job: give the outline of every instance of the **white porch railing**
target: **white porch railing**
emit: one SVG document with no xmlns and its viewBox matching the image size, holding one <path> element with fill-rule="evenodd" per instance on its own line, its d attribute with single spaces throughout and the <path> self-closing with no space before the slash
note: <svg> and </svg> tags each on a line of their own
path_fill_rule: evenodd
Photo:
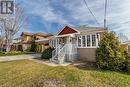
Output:
<svg viewBox="0 0 130 87">
<path fill-rule="evenodd" d="M 66 44 L 63 46 L 59 45 L 52 53 L 52 57 L 51 61 L 53 62 L 54 60 L 54 62 L 62 64 L 63 63 L 66 61 L 73 61 L 73 58 L 74 60 L 76 53 L 77 55 L 77 45 L 73 44 Z"/>
<path fill-rule="evenodd" d="M 54 59 L 57 55 L 60 49 L 61 49 L 61 45 L 58 45 L 57 49 L 56 47 L 55 50 L 52 51 L 52 59 Z"/>
<path fill-rule="evenodd" d="M 59 64 L 63 64 L 65 61 L 66 49 L 66 45 L 64 45 L 60 50 L 58 53 L 58 60 Z"/>
</svg>

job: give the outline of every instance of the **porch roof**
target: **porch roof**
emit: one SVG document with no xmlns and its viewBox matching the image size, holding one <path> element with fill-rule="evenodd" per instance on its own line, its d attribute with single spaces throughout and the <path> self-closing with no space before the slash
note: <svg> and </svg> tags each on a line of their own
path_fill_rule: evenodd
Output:
<svg viewBox="0 0 130 87">
<path fill-rule="evenodd" d="M 67 34 L 55 36 L 56 37 L 65 37 L 69 36 L 70 37 L 74 37 L 75 34 L 78 34 L 76 33 L 72 33 L 74 34 Z"/>
<path fill-rule="evenodd" d="M 45 42 L 50 40 L 46 38 L 45 38 L 43 39 L 35 40 L 35 42 Z"/>
</svg>

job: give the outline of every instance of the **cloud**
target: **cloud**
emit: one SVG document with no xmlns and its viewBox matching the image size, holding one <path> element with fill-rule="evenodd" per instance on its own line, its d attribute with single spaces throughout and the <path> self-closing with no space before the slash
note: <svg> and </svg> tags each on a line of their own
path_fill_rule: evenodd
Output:
<svg viewBox="0 0 130 87">
<path fill-rule="evenodd" d="M 128 0 L 108 0 L 107 13 L 107 24 L 109 29 L 113 31 L 116 31 L 118 33 L 122 32 L 122 33 L 126 34 L 129 38 L 130 39 L 129 33 L 130 35 L 130 9 L 129 11 L 130 7 L 130 1 Z M 70 10 L 71 14 L 71 16 L 75 19 L 79 21 L 78 23 L 82 24 L 86 24 L 85 23 L 90 25 L 97 26 L 97 24 L 96 24 L 94 19 L 88 10 L 85 6 L 84 2 L 82 1 L 84 0 L 75 0 L 75 2 L 72 1 L 71 3 L 66 3 L 64 4 L 66 8 L 67 7 Z M 88 3 L 88 5 L 95 15 L 97 19 L 101 25 L 99 25 L 103 27 L 104 13 L 104 6 L 105 0 L 86 0 Z"/>
<path fill-rule="evenodd" d="M 62 14 L 61 14 L 54 12 L 54 7 L 53 9 L 50 5 L 50 0 L 23 0 L 25 1 L 22 0 L 20 1 L 17 2 L 22 4 L 20 4 L 23 9 L 24 7 L 24 9 L 26 13 L 26 14 L 30 16 L 31 15 L 33 15 L 41 17 L 41 18 L 43 21 L 43 23 L 47 29 L 50 29 L 51 28 L 51 24 L 54 23 L 58 23 L 60 25 L 66 24 L 71 25 L 73 25 L 69 23 L 69 21 L 64 18 L 63 18 Z M 36 22 L 37 24 L 38 19 Z"/>
<path fill-rule="evenodd" d="M 24 7 L 27 14 L 31 14 L 39 16 L 43 21 L 43 23 L 48 29 L 53 28 L 52 25 L 54 23 L 56 23 L 62 26 L 65 24 L 71 25 L 73 26 L 85 24 L 92 26 L 99 26 L 95 21 L 95 20 L 86 7 L 84 1 L 82 0 L 18 0 L 22 2 L 22 6 Z M 107 15 L 107 24 L 109 29 L 118 33 L 122 32 L 122 33 L 126 34 L 129 38 L 130 39 L 130 18 L 130 1 L 128 0 L 108 0 Z M 100 27 L 103 27 L 104 13 L 104 6 L 105 0 L 86 0 L 88 3 L 88 5 L 95 15 L 100 24 Z"/>
</svg>

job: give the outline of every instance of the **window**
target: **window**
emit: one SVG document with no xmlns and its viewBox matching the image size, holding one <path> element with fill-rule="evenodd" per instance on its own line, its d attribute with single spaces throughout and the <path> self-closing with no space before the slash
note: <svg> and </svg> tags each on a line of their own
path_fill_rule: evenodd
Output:
<svg viewBox="0 0 130 87">
<path fill-rule="evenodd" d="M 96 46 L 96 35 L 94 33 L 92 36 L 92 46 Z"/>
<path fill-rule="evenodd" d="M 89 47 L 91 42 L 90 43 L 91 39 L 90 41 L 90 35 L 87 35 L 87 47 Z"/>
<path fill-rule="evenodd" d="M 82 36 L 82 46 L 85 47 L 86 47 L 86 37 L 84 36 Z"/>
<path fill-rule="evenodd" d="M 81 47 L 81 36 L 78 36 L 78 47 Z"/>
<path fill-rule="evenodd" d="M 100 40 L 100 34 L 98 33 L 96 34 L 82 35 L 78 36 L 77 39 L 78 47 L 81 47 L 86 48 L 84 47 L 88 48 L 93 47 L 98 47 L 98 44 Z"/>
<path fill-rule="evenodd" d="M 97 46 L 99 46 L 100 36 L 97 32 L 96 36 L 97 34 Z"/>
</svg>

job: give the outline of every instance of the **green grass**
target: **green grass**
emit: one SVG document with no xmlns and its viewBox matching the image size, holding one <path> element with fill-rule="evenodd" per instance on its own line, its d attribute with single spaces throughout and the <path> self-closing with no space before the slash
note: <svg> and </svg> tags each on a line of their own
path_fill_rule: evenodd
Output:
<svg viewBox="0 0 130 87">
<path fill-rule="evenodd" d="M 64 67 L 64 66 L 53 67 L 42 64 L 39 64 L 32 61 L 27 60 L 24 60 L 20 61 L 4 62 L 0 63 L 0 87 L 53 87 L 51 86 L 39 86 L 44 84 L 40 84 L 46 81 L 51 81 L 56 80 L 61 81 L 61 84 L 64 84 L 68 87 L 130 87 L 130 72 L 125 73 L 109 71 L 101 71 L 93 69 L 94 70 L 88 69 L 82 69 L 72 66 L 68 66 Z M 57 87 L 61 87 L 63 86 L 59 86 Z"/>
<path fill-rule="evenodd" d="M 12 52 L 0 52 L 0 57 L 3 56 L 11 56 L 18 55 L 29 54 L 28 52 L 15 51 L 10 51 Z"/>
</svg>

